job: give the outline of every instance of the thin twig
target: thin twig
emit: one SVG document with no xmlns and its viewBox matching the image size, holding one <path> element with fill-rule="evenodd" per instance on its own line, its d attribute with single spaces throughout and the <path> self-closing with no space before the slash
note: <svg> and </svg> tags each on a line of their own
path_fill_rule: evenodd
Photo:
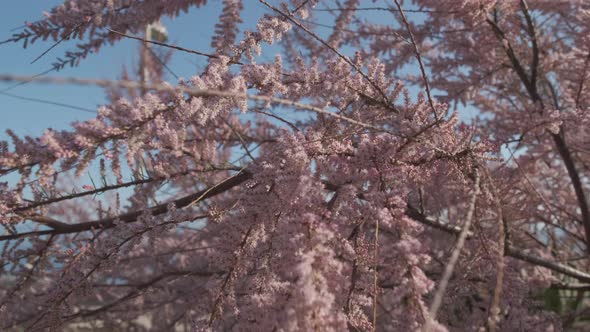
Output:
<svg viewBox="0 0 590 332">
<path fill-rule="evenodd" d="M 417 44 L 413 34 L 409 23 L 403 9 L 397 0 L 393 0 L 398 8 L 403 22 L 409 35 L 411 43 L 413 46 L 414 52 L 417 59 L 424 83 L 427 96 L 429 104 L 432 110 L 435 120 L 438 121 L 438 117 L 431 94 L 429 82 L 427 76 L 419 48 Z"/>
<path fill-rule="evenodd" d="M 289 21 L 308 34 L 319 42 L 335 54 L 344 61 L 363 77 L 381 96 L 390 108 L 395 112 L 399 112 L 392 104 L 387 96 L 383 90 L 355 64 L 351 60 L 320 37 L 296 20 L 290 15 L 271 5 L 265 0 L 259 0 L 259 2 L 263 4 Z"/>
<path fill-rule="evenodd" d="M 225 123 L 230 129 L 238 138 L 242 147 L 245 151 L 246 155 L 256 164 L 256 160 L 249 150 L 247 142 L 245 141 L 243 137 L 229 122 L 224 120 Z"/>
<path fill-rule="evenodd" d="M 235 251 L 234 258 L 234 265 L 231 267 L 223 281 L 218 294 L 214 302 L 209 318 L 208 323 L 209 329 L 213 324 L 218 315 L 221 313 L 221 307 L 227 286 L 234 277 L 234 273 L 236 273 L 236 268 L 242 253 L 244 249 L 248 243 L 249 238 L 253 229 L 253 226 L 250 226 L 243 237 L 238 250 Z"/>
<path fill-rule="evenodd" d="M 284 118 L 270 112 L 266 112 L 259 109 L 254 109 L 254 112 L 262 114 L 276 119 L 286 124 L 294 130 L 292 131 L 299 132 L 300 130 L 296 125 L 289 121 L 285 119 Z"/>
<path fill-rule="evenodd" d="M 84 112 L 96 114 L 96 111 L 94 110 L 78 106 L 48 100 L 42 99 L 23 96 L 6 92 L 0 91 L 0 95 L 2 95 L 13 98 L 21 100 L 35 102 L 44 104 L 57 106 L 72 109 L 82 111 Z"/>
<path fill-rule="evenodd" d="M 332 11 L 381 11 L 396 12 L 397 10 L 387 7 L 360 7 L 356 8 L 322 8 L 312 9 L 312 11 L 322 12 L 325 11 L 331 12 Z M 406 12 L 417 13 L 440 13 L 453 14 L 460 13 L 460 11 L 441 11 L 437 10 L 419 9 L 402 9 Z"/>
<path fill-rule="evenodd" d="M 203 56 L 210 58 L 219 59 L 219 56 L 189 49 L 174 45 L 172 45 L 139 37 L 129 35 L 122 32 L 116 31 L 117 30 L 107 29 L 112 33 L 120 35 L 124 37 L 144 42 L 153 44 L 164 47 L 169 48 L 188 53 Z M 228 63 L 239 64 L 243 64 L 236 61 L 231 61 Z"/>
<path fill-rule="evenodd" d="M 149 47 L 145 47 L 151 55 L 153 57 L 157 60 L 160 65 L 164 68 L 172 75 L 178 80 L 180 78 L 160 57 Z"/>
<path fill-rule="evenodd" d="M 27 80 L 20 81 L 17 83 L 3 89 L 0 92 L 5 92 L 11 90 L 15 88 L 29 83 L 33 81 L 37 78 L 45 75 L 57 69 L 56 67 L 52 67 L 52 68 L 46 70 L 33 76 L 31 76 L 31 78 Z"/>
<path fill-rule="evenodd" d="M 48 199 L 34 202 L 24 206 L 14 208 L 9 212 L 22 212 L 42 206 L 64 201 L 91 195 L 97 195 L 109 191 L 127 187 L 140 185 L 153 182 L 168 180 L 181 176 L 188 175 L 192 173 L 203 172 L 207 171 L 206 169 L 204 170 L 189 170 L 181 172 L 169 174 L 168 176 L 153 177 L 149 178 L 137 179 L 132 181 L 120 183 L 113 185 L 108 185 L 90 190 L 80 192 L 76 192 L 71 194 Z"/>
<path fill-rule="evenodd" d="M 65 40 L 69 39 L 72 33 L 73 33 L 79 29 L 82 25 L 86 23 L 87 22 L 82 22 L 76 26 L 68 33 L 62 37 L 46 50 L 43 52 L 33 60 L 29 64 L 33 64 L 40 59 L 58 45 Z"/>
</svg>

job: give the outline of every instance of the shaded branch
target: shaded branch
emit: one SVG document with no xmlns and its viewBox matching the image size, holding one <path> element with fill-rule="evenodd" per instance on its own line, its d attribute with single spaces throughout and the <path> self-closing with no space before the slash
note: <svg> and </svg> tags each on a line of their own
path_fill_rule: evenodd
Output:
<svg viewBox="0 0 590 332">
<path fill-rule="evenodd" d="M 530 84 L 534 87 L 536 87 L 538 67 L 539 65 L 539 50 L 538 46 L 535 26 L 532 17 L 531 17 L 529 8 L 526 0 L 520 0 L 520 2 L 522 9 L 527 25 L 528 32 L 531 39 L 532 49 L 532 62 L 530 70 L 531 70 L 531 75 Z"/>
<path fill-rule="evenodd" d="M 551 270 L 574 278 L 581 281 L 590 283 L 590 274 L 588 273 L 560 263 L 550 261 L 531 254 L 525 250 L 517 248 L 508 241 L 505 245 L 505 250 L 504 255 L 538 266 L 544 267 Z M 447 233 L 457 235 L 461 232 L 461 228 L 443 223 L 431 217 L 420 214 L 418 210 L 410 206 L 406 210 L 406 215 L 411 218 L 423 224 L 440 230 Z M 473 238 L 473 233 L 468 232 L 467 239 Z"/>
<path fill-rule="evenodd" d="M 585 232 L 587 250 L 590 254 L 590 209 L 579 173 L 576 168 L 574 160 L 567 146 L 565 139 L 564 130 L 562 125 L 558 134 L 550 133 L 559 154 L 563 161 L 571 181 L 581 211 L 583 224 Z M 539 103 L 544 110 L 544 104 L 532 79 L 529 79 L 523 67 L 517 57 L 510 43 L 505 34 L 493 20 L 487 18 L 486 21 L 492 28 L 496 36 L 501 43 L 513 67 L 534 103 Z"/>
<path fill-rule="evenodd" d="M 127 38 L 136 40 L 168 48 L 192 54 L 203 56 L 210 58 L 219 59 L 219 56 L 214 54 L 210 54 L 189 49 L 178 46 L 147 39 L 139 37 L 129 35 L 112 29 L 108 29 L 111 33 L 119 35 Z M 230 60 L 229 63 L 232 64 L 243 64 L 237 61 Z"/>
<path fill-rule="evenodd" d="M 52 230 L 21 233 L 9 235 L 0 236 L 0 241 L 4 241 L 33 236 L 65 234 L 76 233 L 100 228 L 104 229 L 114 227 L 116 221 L 121 222 L 128 223 L 137 221 L 139 217 L 146 213 L 141 210 L 106 218 L 75 224 L 68 224 L 62 223 L 59 227 Z M 201 191 L 194 193 L 188 195 L 168 203 L 162 204 L 149 208 L 149 214 L 155 216 L 163 214 L 168 212 L 171 202 L 177 208 L 183 208 L 196 203 L 225 192 L 235 187 L 251 178 L 251 173 L 246 171 L 242 171 L 217 184 Z"/>
</svg>

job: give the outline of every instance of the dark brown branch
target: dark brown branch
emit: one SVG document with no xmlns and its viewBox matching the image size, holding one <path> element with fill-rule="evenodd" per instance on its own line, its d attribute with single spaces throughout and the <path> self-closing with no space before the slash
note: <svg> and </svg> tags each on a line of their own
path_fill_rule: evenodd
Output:
<svg viewBox="0 0 590 332">
<path fill-rule="evenodd" d="M 583 224 L 585 232 L 586 244 L 587 250 L 590 254 L 590 210 L 581 179 L 577 170 L 572 156 L 566 144 L 563 125 L 558 134 L 550 133 L 559 154 L 563 161 L 571 181 L 581 211 Z M 500 41 L 513 67 L 530 96 L 533 102 L 539 103 L 543 109 L 545 107 L 536 87 L 528 77 L 522 66 L 505 34 L 495 22 L 488 18 L 486 21 L 492 28 L 496 36 Z"/>
<path fill-rule="evenodd" d="M 143 211 L 136 211 L 107 218 L 75 224 L 64 224 L 60 227 L 52 230 L 31 232 L 0 236 L 0 241 L 4 241 L 33 236 L 65 234 L 76 233 L 101 228 L 110 228 L 115 226 L 115 221 L 128 223 L 137 221 L 139 217 L 146 213 Z M 239 185 L 251 177 L 251 173 L 246 171 L 242 171 L 215 185 L 201 191 L 187 195 L 172 202 L 176 208 L 183 208 L 197 203 L 225 192 Z M 149 213 L 153 216 L 161 215 L 168 212 L 169 203 L 165 203 L 149 208 Z"/>
<path fill-rule="evenodd" d="M 34 215 L 32 216 L 27 216 L 26 219 L 30 220 L 49 227 L 55 229 L 59 229 L 70 226 L 67 224 L 49 217 L 41 215 Z"/>
<path fill-rule="evenodd" d="M 412 219 L 426 225 L 437 229 L 447 233 L 454 234 L 458 234 L 462 231 L 460 227 L 447 224 L 440 221 L 431 217 L 429 217 L 419 212 L 419 210 L 408 204 L 406 209 L 405 214 Z M 469 239 L 474 235 L 470 230 L 467 235 Z"/>
<path fill-rule="evenodd" d="M 219 59 L 219 56 L 212 54 L 205 53 L 185 48 L 178 46 L 155 41 L 133 36 L 117 31 L 111 29 L 107 29 L 112 33 L 128 38 L 144 42 L 149 43 L 168 48 L 188 53 L 208 57 L 208 58 Z M 230 60 L 229 63 L 232 64 L 242 64 L 242 63 Z"/>
<path fill-rule="evenodd" d="M 565 136 L 563 133 L 563 127 L 559 134 L 552 134 L 552 137 L 559 153 L 563 160 L 574 189 L 582 215 L 582 219 L 585 232 L 587 250 L 590 254 L 590 211 L 586 195 L 584 191 L 583 185 L 571 154 L 565 142 Z"/>
<path fill-rule="evenodd" d="M 580 281 L 586 282 L 590 282 L 590 274 L 566 265 L 554 262 L 548 261 L 537 256 L 532 255 L 526 252 L 525 250 L 519 249 L 510 244 L 507 244 L 505 253 L 506 255 L 538 266 L 541 266 L 554 271 L 574 278 Z"/>
<path fill-rule="evenodd" d="M 498 40 L 500 41 L 503 48 L 511 63 L 513 68 L 525 87 L 527 91 L 533 100 L 533 101 L 542 103 L 542 99 L 538 93 L 536 87 L 534 87 L 529 79 L 525 70 L 518 59 L 510 42 L 506 36 L 503 30 L 498 26 L 496 22 L 488 18 L 486 21 L 491 27 Z"/>
<path fill-rule="evenodd" d="M 522 9 L 527 25 L 528 32 L 531 39 L 532 49 L 532 54 L 533 58 L 530 70 L 531 70 L 531 74 L 530 83 L 533 87 L 536 87 L 538 67 L 539 65 L 539 51 L 538 46 L 535 26 L 528 7 L 526 0 L 520 0 L 520 2 Z"/>
<path fill-rule="evenodd" d="M 108 185 L 91 190 L 75 193 L 69 195 L 48 199 L 41 201 L 35 202 L 26 206 L 15 208 L 12 211 L 17 213 L 33 209 L 34 208 L 51 204 L 66 200 L 92 195 L 99 194 L 112 190 L 138 185 L 159 181 L 169 180 L 168 179 L 191 174 L 191 173 L 204 172 L 209 171 L 206 169 L 204 170 L 189 170 L 160 177 L 154 177 L 142 179 L 139 179 L 114 185 Z M 229 170 L 227 169 L 217 168 L 214 167 L 209 170 Z M 238 171 L 240 169 L 229 169 Z"/>
</svg>

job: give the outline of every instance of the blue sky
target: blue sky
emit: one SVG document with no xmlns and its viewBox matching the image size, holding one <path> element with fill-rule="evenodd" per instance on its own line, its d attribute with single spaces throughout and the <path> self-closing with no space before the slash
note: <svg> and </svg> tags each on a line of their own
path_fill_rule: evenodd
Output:
<svg viewBox="0 0 590 332">
<path fill-rule="evenodd" d="M 83 111 L 18 99 L 0 93 L 0 140 L 10 140 L 5 131 L 10 128 L 20 136 L 29 135 L 37 138 L 46 128 L 67 129 L 73 121 L 78 121 L 93 118 L 96 107 L 107 102 L 104 90 L 96 87 L 29 83 L 17 86 L 9 82 L 0 82 L 0 91 L 25 97 L 40 99 L 77 106 L 90 111 Z M 75 68 L 67 67 L 58 72 L 52 72 L 46 75 L 83 78 L 120 79 L 124 65 L 129 71 L 136 70 L 139 56 L 140 41 L 124 39 L 113 46 L 104 47 L 97 54 L 92 54 Z M 162 20 L 169 33 L 169 43 L 204 52 L 211 52 L 210 39 L 221 10 L 221 0 L 212 0 L 206 7 L 192 10 L 173 19 L 166 18 Z M 54 44 L 50 41 L 45 42 L 39 41 L 23 50 L 21 43 L 0 44 L 0 73 L 7 74 L 33 76 L 50 69 L 56 58 L 64 55 L 66 51 L 74 48 L 76 41 L 65 42 L 57 46 L 35 63 L 30 63 Z M 63 2 L 58 0 L 22 0 L 12 1 L 12 5 L 3 9 L 0 13 L 0 40 L 7 40 L 27 21 L 31 22 L 43 18 L 42 13 Z M 189 77 L 203 71 L 207 58 L 191 54 L 176 52 L 168 65 L 178 76 Z M 245 1 L 244 21 L 254 25 L 258 16 L 269 11 L 256 1 Z M 17 181 L 17 174 L 12 174 L 0 180 Z M 77 189 L 82 185 L 91 183 L 89 176 L 85 175 Z M 172 75 L 167 73 L 166 79 L 173 83 L 177 80 Z M 18 226 L 28 230 L 30 225 L 24 224 Z M 124 198 L 131 190 L 122 190 Z"/>
<path fill-rule="evenodd" d="M 38 136 L 45 128 L 66 129 L 72 121 L 88 119 L 94 115 L 92 113 L 22 100 L 0 94 L 0 139 L 6 139 L 5 129 L 11 128 L 19 135 Z M 112 46 L 106 47 L 82 61 L 78 67 L 64 69 L 59 72 L 52 72 L 47 76 L 63 76 L 85 78 L 118 79 L 125 65 L 129 70 L 137 67 L 139 42 L 126 39 Z M 173 20 L 167 19 L 162 20 L 169 32 L 170 43 L 205 52 L 210 50 L 210 37 L 221 9 L 221 1 L 212 1 L 204 8 L 198 9 L 194 8 L 187 14 L 182 14 Z M 55 59 L 74 47 L 74 41 L 68 41 L 57 46 L 35 63 L 31 64 L 33 60 L 51 46 L 52 42 L 38 42 L 24 50 L 19 42 L 0 45 L 0 73 L 20 75 L 36 75 L 50 68 Z M 93 109 L 106 102 L 104 91 L 100 88 L 88 87 L 78 87 L 70 85 L 24 84 L 6 91 L 5 89 L 14 86 L 14 83 L 0 82 L 0 91 L 32 98 L 38 98 Z M 42 17 L 41 13 L 64 1 L 52 0 L 19 0 L 5 7 L 0 14 L 0 40 L 9 39 L 13 33 L 27 21 L 34 21 Z M 169 66 L 177 75 L 187 77 L 193 75 L 205 64 L 205 57 L 176 52 Z M 245 21 L 251 16 L 258 16 L 261 11 L 266 11 L 257 1 L 247 3 L 245 14 Z M 174 82 L 173 76 L 167 73 L 167 79 Z"/>
<path fill-rule="evenodd" d="M 10 128 L 20 136 L 29 135 L 37 138 L 46 128 L 67 129 L 71 122 L 92 118 L 94 113 L 12 98 L 0 93 L 0 140 L 8 139 L 5 130 Z M 84 78 L 111 79 L 115 80 L 120 78 L 124 65 L 129 71 L 137 69 L 140 43 L 136 40 L 124 39 L 115 45 L 102 48 L 97 54 L 92 54 L 75 68 L 67 67 L 58 72 L 53 72 L 47 75 Z M 210 52 L 211 35 L 221 10 L 221 0 L 211 0 L 206 7 L 198 9 L 194 8 L 188 13 L 173 19 L 162 19 L 169 32 L 169 43 L 204 52 Z M 21 43 L 0 44 L 0 73 L 33 76 L 48 70 L 57 57 L 63 56 L 66 51 L 74 48 L 76 41 L 65 42 L 57 46 L 35 63 L 30 62 L 51 47 L 53 43 L 40 41 L 23 50 Z M 29 83 L 9 89 L 14 83 L 0 82 L 0 90 L 17 95 L 73 105 L 91 110 L 106 102 L 104 90 L 96 87 Z M 43 17 L 42 13 L 64 1 L 56 0 L 21 0 L 12 2 L 0 12 L 0 40 L 8 39 L 20 27 L 27 21 L 34 21 Z M 200 72 L 206 64 L 207 59 L 200 56 L 176 52 L 168 66 L 180 77 L 189 77 Z M 262 14 L 271 12 L 256 0 L 245 0 L 245 9 L 242 15 L 246 25 L 242 28 L 251 28 Z M 370 13 L 372 20 L 390 23 L 393 18 L 386 12 Z M 263 53 L 262 59 L 271 61 L 280 48 L 265 46 L 267 53 Z M 328 14 L 318 14 L 323 16 L 322 23 L 330 24 Z M 175 82 L 173 75 L 167 74 L 167 79 L 171 82 Z M 410 92 L 415 95 L 419 89 L 413 87 Z M 344 52 L 352 54 L 354 50 L 347 48 Z M 89 184 L 89 179 L 85 178 L 81 184 Z M 418 75 L 418 68 L 409 68 Z M 319 29 L 320 34 L 326 33 L 326 29 Z M 270 3 L 277 4 L 280 0 L 275 0 Z"/>
<path fill-rule="evenodd" d="M 7 139 L 6 129 L 11 128 L 20 136 L 24 135 L 39 136 L 45 128 L 66 129 L 72 121 L 88 119 L 94 115 L 88 112 L 22 100 L 0 94 L 0 140 Z M 86 78 L 118 79 L 125 65 L 129 71 L 137 68 L 139 41 L 125 39 L 112 46 L 103 47 L 97 54 L 92 54 L 75 68 L 68 67 L 58 72 L 53 72 L 47 75 Z M 221 9 L 221 0 L 212 0 L 205 8 L 193 9 L 187 14 L 183 14 L 172 20 L 167 18 L 162 20 L 169 32 L 169 43 L 204 52 L 210 51 L 210 38 Z M 35 75 L 48 70 L 56 58 L 61 56 L 68 50 L 73 49 L 76 41 L 64 42 L 53 49 L 39 60 L 31 65 L 31 61 L 48 49 L 54 43 L 40 41 L 24 50 L 19 42 L 0 45 L 0 74 Z M 93 87 L 80 87 L 69 85 L 53 85 L 30 83 L 7 90 L 15 83 L 0 82 L 0 91 L 32 98 L 38 98 L 60 103 L 65 103 L 92 110 L 106 102 L 104 90 Z M 0 14 L 0 41 L 10 38 L 15 28 L 22 27 L 25 21 L 34 21 L 41 18 L 43 12 L 62 2 L 58 0 L 19 0 L 4 8 Z M 169 66 L 178 76 L 189 77 L 200 71 L 206 62 L 206 58 L 176 51 Z M 243 20 L 251 26 L 256 23 L 258 16 L 270 11 L 258 2 L 259 1 L 245 1 Z M 376 21 L 389 20 L 393 18 L 383 12 L 373 12 L 371 18 Z M 279 49 L 274 47 L 263 58 L 270 60 Z M 167 80 L 174 82 L 175 78 L 167 73 Z"/>
</svg>

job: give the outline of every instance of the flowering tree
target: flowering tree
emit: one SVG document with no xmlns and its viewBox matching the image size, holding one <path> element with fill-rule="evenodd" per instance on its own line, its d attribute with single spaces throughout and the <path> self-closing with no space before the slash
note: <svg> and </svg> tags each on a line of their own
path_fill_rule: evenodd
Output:
<svg viewBox="0 0 590 332">
<path fill-rule="evenodd" d="M 155 41 L 163 47 L 207 57 L 208 67 L 170 84 L 162 80 L 162 63 L 154 53 L 143 59 L 153 74 L 145 81 L 112 81 L 36 78 L 41 81 L 100 85 L 109 89 L 110 102 L 98 109 L 95 119 L 76 123 L 67 131 L 47 130 L 38 137 L 19 137 L 9 131 L 12 142 L 0 142 L 0 246 L 0 330 L 57 330 L 86 327 L 109 330 L 316 331 L 470 331 L 557 330 L 579 326 L 587 316 L 583 293 L 590 288 L 590 217 L 590 90 L 586 81 L 590 65 L 590 5 L 586 1 L 402 0 L 384 1 L 383 7 L 362 7 L 375 2 L 294 0 L 284 3 L 258 0 L 268 10 L 260 15 L 254 29 L 240 32 L 243 0 L 224 0 L 209 54 Z M 205 0 L 69 0 L 13 36 L 9 41 L 31 43 L 39 39 L 63 43 L 77 39 L 77 47 L 54 65 L 55 70 L 74 64 L 105 46 L 126 38 L 135 38 L 150 23 L 207 5 Z M 475 110 L 477 118 L 468 123 L 459 121 L 459 104 Z M 270 62 L 261 59 L 270 45 L 279 41 L 283 51 Z M 3 74 L 2 80 L 33 80 Z"/>
</svg>

